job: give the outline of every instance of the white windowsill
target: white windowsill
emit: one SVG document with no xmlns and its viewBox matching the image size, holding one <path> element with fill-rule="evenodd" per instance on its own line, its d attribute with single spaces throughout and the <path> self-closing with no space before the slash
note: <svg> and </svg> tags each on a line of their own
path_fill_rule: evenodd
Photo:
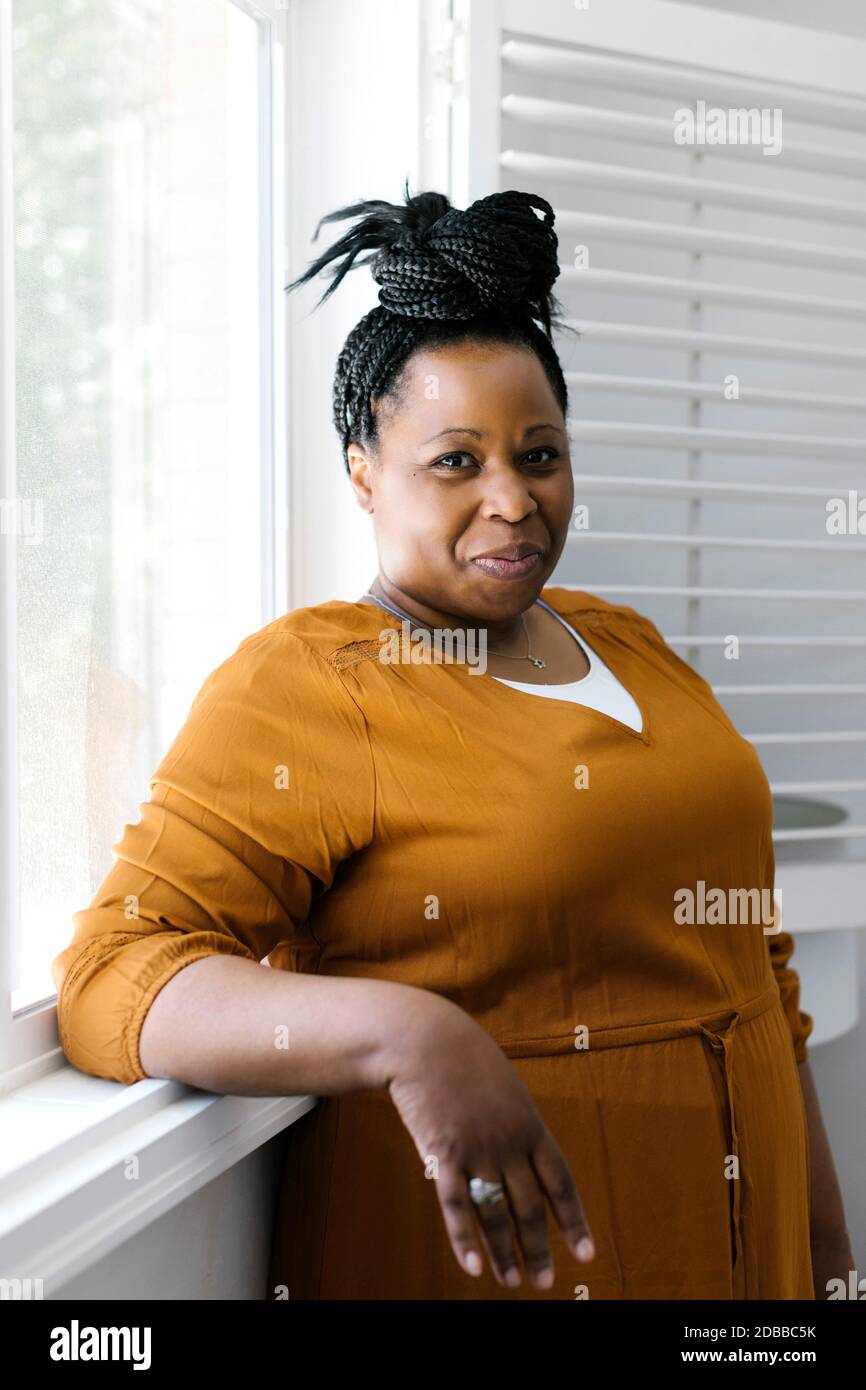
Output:
<svg viewBox="0 0 866 1390">
<path fill-rule="evenodd" d="M 88 1075 L 66 1064 L 0 1099 L 0 1277 L 42 1278 L 45 1298 L 51 1297 L 59 1287 L 313 1108 L 318 1097 L 241 1097 L 212 1094 L 172 1081 L 149 1079 L 128 1086 Z"/>
</svg>

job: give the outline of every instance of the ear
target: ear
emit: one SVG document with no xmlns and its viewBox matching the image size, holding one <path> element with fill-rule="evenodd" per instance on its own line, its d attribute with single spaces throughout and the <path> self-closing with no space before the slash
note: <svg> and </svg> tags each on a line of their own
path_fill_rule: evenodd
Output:
<svg viewBox="0 0 866 1390">
<path fill-rule="evenodd" d="M 350 479 L 358 504 L 363 511 L 372 514 L 374 510 L 372 481 L 373 465 L 372 458 L 361 445 L 350 443 L 347 449 Z"/>
</svg>

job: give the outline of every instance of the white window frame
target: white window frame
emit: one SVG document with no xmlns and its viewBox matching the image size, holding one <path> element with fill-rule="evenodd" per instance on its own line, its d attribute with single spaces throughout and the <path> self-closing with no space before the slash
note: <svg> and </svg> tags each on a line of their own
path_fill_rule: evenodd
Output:
<svg viewBox="0 0 866 1390">
<path fill-rule="evenodd" d="M 258 32 L 259 224 L 261 357 L 259 458 L 261 485 L 261 607 L 263 624 L 289 608 L 287 435 L 289 359 L 285 294 L 286 161 L 287 111 L 285 80 L 290 10 L 281 0 L 227 0 L 256 21 Z M 18 889 L 17 854 L 18 824 L 15 674 L 16 670 L 16 554 L 14 533 L 0 539 L 0 1096 L 66 1065 L 57 1035 L 56 994 L 12 1013 L 12 984 L 15 968 Z M 10 0 L 0 1 L 0 369 L 0 498 L 16 497 L 14 238 L 12 163 L 12 12 Z"/>
</svg>

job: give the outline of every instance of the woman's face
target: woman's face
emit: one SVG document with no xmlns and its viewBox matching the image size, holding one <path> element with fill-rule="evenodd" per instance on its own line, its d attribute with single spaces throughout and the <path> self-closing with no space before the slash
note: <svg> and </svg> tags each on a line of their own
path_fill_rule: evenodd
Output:
<svg viewBox="0 0 866 1390">
<path fill-rule="evenodd" d="M 468 343 L 415 353 L 407 364 L 403 402 L 397 408 L 378 408 L 380 442 L 374 458 L 357 445 L 348 446 L 351 478 L 360 506 L 373 514 L 380 568 L 398 605 L 402 595 L 440 615 L 507 622 L 530 607 L 549 578 L 564 546 L 573 509 L 573 481 L 565 419 L 540 362 L 533 352 L 506 344 Z M 527 568 L 478 563 L 482 555 L 506 555 L 521 543 L 537 546 L 541 554 Z"/>
</svg>

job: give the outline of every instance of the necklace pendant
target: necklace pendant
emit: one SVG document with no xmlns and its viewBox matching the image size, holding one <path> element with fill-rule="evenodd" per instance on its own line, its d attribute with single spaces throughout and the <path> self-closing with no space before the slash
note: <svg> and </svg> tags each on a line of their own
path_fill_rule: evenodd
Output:
<svg viewBox="0 0 866 1390">
<path fill-rule="evenodd" d="M 535 657 L 529 657 L 529 659 L 536 668 L 546 668 L 546 662 L 542 659 Z"/>
</svg>

